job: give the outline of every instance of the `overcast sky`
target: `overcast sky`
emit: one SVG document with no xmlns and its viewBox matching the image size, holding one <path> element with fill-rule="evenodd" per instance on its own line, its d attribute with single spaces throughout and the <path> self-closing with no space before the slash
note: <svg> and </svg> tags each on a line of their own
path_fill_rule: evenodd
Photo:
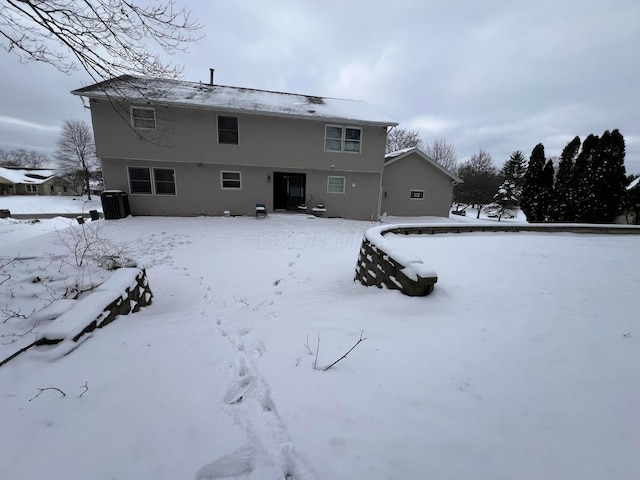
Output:
<svg viewBox="0 0 640 480">
<path fill-rule="evenodd" d="M 189 53 L 172 56 L 170 61 L 184 66 L 183 79 L 208 82 L 210 66 L 216 69 L 215 83 L 219 84 L 370 101 L 405 128 L 419 129 L 425 142 L 444 137 L 454 145 L 462 162 L 481 149 L 488 151 L 499 168 L 513 151 L 522 149 L 527 159 L 536 143 L 544 144 L 547 156 L 557 156 L 569 140 L 618 128 L 626 138 L 626 171 L 640 173 L 640 2 L 636 0 L 483 0 L 399 0 L 391 1 L 365 0 L 237 0 L 232 2 L 176 0 L 178 5 L 187 7 L 203 25 L 204 39 L 189 47 Z M 68 76 L 47 65 L 21 64 L 14 55 L 0 51 L 1 84 L 0 93 L 0 149 L 26 148 L 51 153 L 64 119 L 91 120 L 87 109 L 69 91 L 92 83 L 83 71 Z"/>
</svg>

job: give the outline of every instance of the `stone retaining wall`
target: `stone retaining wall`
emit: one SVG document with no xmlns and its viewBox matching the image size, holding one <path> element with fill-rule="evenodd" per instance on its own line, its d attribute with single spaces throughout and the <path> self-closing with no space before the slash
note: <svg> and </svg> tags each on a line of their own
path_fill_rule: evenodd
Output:
<svg viewBox="0 0 640 480">
<path fill-rule="evenodd" d="M 425 296 L 432 292 L 437 279 L 436 273 L 423 277 L 413 272 L 405 272 L 405 265 L 396 260 L 365 237 L 362 242 L 354 280 L 359 280 L 364 286 L 374 286 L 400 290 L 403 294 L 411 296 Z"/>
<path fill-rule="evenodd" d="M 143 307 L 150 305 L 153 297 L 144 268 L 122 268 L 113 272 L 112 276 L 91 293 L 83 297 L 75 303 L 73 307 L 52 321 L 50 325 L 38 335 L 35 341 L 0 362 L 1 366 L 33 347 L 48 348 L 40 354 L 55 359 L 67 354 L 77 347 L 81 341 L 86 339 L 85 335 L 112 322 L 119 316 L 137 312 Z"/>
<path fill-rule="evenodd" d="M 431 293 L 437 280 L 437 274 L 425 267 L 421 259 L 413 258 L 405 252 L 389 245 L 384 240 L 384 235 L 388 233 L 411 235 L 482 232 L 532 232 L 555 233 L 600 234 L 640 234 L 640 226 L 618 225 L 565 224 L 523 224 L 457 224 L 423 225 L 412 224 L 406 225 L 385 225 L 372 228 L 366 231 L 361 245 L 354 279 L 366 286 L 374 286 L 400 290 L 403 294 L 411 296 L 425 296 Z"/>
</svg>

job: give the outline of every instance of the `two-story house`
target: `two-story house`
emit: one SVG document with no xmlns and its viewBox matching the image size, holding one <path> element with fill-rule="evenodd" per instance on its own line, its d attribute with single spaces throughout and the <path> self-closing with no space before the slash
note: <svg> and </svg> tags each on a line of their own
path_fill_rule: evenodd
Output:
<svg viewBox="0 0 640 480">
<path fill-rule="evenodd" d="M 214 85 L 212 74 L 210 83 L 123 76 L 76 90 L 71 93 L 89 99 L 97 154 L 101 158 L 105 188 L 127 192 L 132 214 L 144 215 L 221 215 L 226 211 L 236 214 L 254 215 L 256 203 L 264 203 L 268 211 L 297 210 L 300 204 L 324 205 L 326 215 L 354 219 L 377 220 L 380 211 L 387 128 L 398 125 L 366 102 Z"/>
</svg>

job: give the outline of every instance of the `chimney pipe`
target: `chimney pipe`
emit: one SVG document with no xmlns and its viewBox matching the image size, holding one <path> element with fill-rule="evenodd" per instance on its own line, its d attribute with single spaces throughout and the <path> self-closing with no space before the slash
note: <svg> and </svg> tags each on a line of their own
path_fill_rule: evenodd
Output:
<svg viewBox="0 0 640 480">
<path fill-rule="evenodd" d="M 210 85 L 213 86 L 214 84 L 214 71 L 216 71 L 212 68 L 210 68 Z"/>
</svg>

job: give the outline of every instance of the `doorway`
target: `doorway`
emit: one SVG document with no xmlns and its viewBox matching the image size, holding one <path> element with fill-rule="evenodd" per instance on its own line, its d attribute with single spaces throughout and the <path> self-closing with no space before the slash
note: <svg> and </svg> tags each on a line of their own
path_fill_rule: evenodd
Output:
<svg viewBox="0 0 640 480">
<path fill-rule="evenodd" d="M 278 172 L 274 172 L 273 176 L 274 180 L 274 209 L 287 210 L 297 210 L 299 205 L 304 204 L 306 200 L 306 174 Z"/>
</svg>

